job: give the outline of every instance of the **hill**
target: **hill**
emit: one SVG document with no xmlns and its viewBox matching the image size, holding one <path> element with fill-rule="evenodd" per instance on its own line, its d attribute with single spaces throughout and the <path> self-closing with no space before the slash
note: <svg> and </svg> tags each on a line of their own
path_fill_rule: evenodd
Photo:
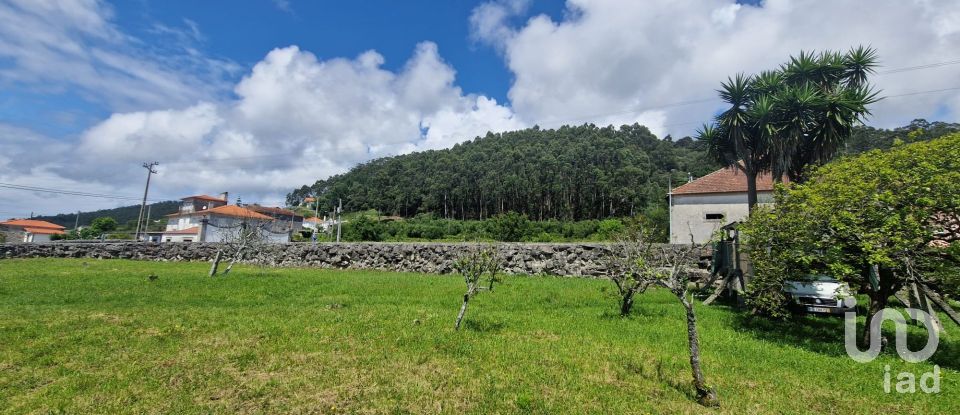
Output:
<svg viewBox="0 0 960 415">
<path fill-rule="evenodd" d="M 287 197 L 288 204 L 300 205 L 307 196 L 319 195 L 321 208 L 331 206 L 341 197 L 346 211 L 375 209 L 385 214 L 409 217 L 425 212 L 443 218 L 482 219 L 502 212 L 513 211 L 523 213 L 535 220 L 554 219 L 575 220 L 630 216 L 651 208 L 666 207 L 665 195 L 670 174 L 674 183 L 685 181 L 688 173 L 699 177 L 719 167 L 707 158 L 701 144 L 689 138 L 679 140 L 659 139 L 643 126 L 601 127 L 588 124 L 554 129 L 532 128 L 513 132 L 491 133 L 444 150 L 433 150 L 377 159 L 357 166 L 345 174 L 337 175 L 291 192 Z"/>
<path fill-rule="evenodd" d="M 140 205 L 139 204 L 109 209 L 105 209 L 88 212 L 80 212 L 79 226 L 88 226 L 93 219 L 100 217 L 113 217 L 121 226 L 125 226 L 132 222 L 130 229 L 134 227 L 139 215 L 140 209 Z M 177 201 L 164 201 L 151 204 L 151 218 L 156 219 L 168 214 L 174 213 L 178 211 L 181 202 Z M 33 218 L 58 224 L 66 227 L 71 230 L 74 227 L 77 215 L 76 213 L 69 213 L 50 216 L 40 216 Z"/>
<path fill-rule="evenodd" d="M 441 218 L 462 219 L 482 219 L 507 211 L 520 212 L 535 220 L 578 220 L 628 216 L 665 208 L 668 178 L 675 184 L 684 182 L 689 175 L 700 177 L 719 167 L 708 158 L 704 144 L 687 137 L 675 141 L 670 137 L 659 139 L 643 126 L 602 127 L 586 124 L 552 129 L 529 128 L 524 130 L 485 135 L 444 150 L 433 150 L 377 159 L 358 165 L 346 173 L 305 185 L 286 195 L 290 206 L 303 206 L 305 198 L 319 195 L 322 212 L 327 212 L 342 197 L 345 211 L 376 210 L 384 214 L 411 217 L 425 212 Z M 865 126 L 855 128 L 843 153 L 854 154 L 878 148 L 889 148 L 899 142 L 924 141 L 960 130 L 960 124 L 929 121 L 918 119 L 906 126 L 894 129 L 881 129 Z"/>
</svg>

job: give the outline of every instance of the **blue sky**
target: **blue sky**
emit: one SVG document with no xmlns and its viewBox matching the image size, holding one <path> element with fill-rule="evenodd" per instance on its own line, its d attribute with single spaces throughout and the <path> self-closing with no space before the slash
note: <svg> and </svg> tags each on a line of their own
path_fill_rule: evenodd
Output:
<svg viewBox="0 0 960 415">
<path fill-rule="evenodd" d="M 721 108 L 714 91 L 726 77 L 739 72 L 751 73 L 777 66 L 801 50 L 842 50 L 861 44 L 877 48 L 883 66 L 872 82 L 889 98 L 874 105 L 868 125 L 893 128 L 917 119 L 956 121 L 960 115 L 960 47 L 960 12 L 955 0 L 908 2 L 897 0 L 776 0 L 740 2 L 733 0 L 610 0 L 362 1 L 0 0 L 0 183 L 73 190 L 135 198 L 142 191 L 143 161 L 161 162 L 150 198 L 171 199 L 190 194 L 230 192 L 251 201 L 280 204 L 286 192 L 376 157 L 451 146 L 488 132 L 587 123 L 602 125 L 643 124 L 659 136 L 687 136 Z M 0 189 L 0 217 L 128 205 L 128 200 L 62 197 L 54 194 Z"/>
<path fill-rule="evenodd" d="M 413 46 L 422 41 L 432 41 L 438 44 L 443 57 L 457 69 L 457 83 L 466 90 L 505 100 L 510 81 L 510 74 L 494 50 L 471 39 L 468 19 L 473 9 L 483 2 L 459 0 L 439 1 L 434 0 L 290 1 L 279 3 L 271 0 L 223 1 L 168 1 L 143 0 L 116 3 L 118 20 L 127 31 L 147 39 L 154 38 L 151 28 L 157 22 L 174 27 L 184 25 L 184 19 L 189 19 L 202 28 L 205 49 L 250 67 L 263 58 L 267 52 L 278 46 L 297 45 L 316 54 L 318 58 L 353 56 L 372 48 L 385 56 L 387 69 L 397 70 L 407 59 Z M 529 13 L 562 16 L 564 2 L 560 0 L 532 2 Z"/>
<path fill-rule="evenodd" d="M 237 63 L 242 68 L 250 68 L 276 47 L 296 45 L 315 54 L 319 59 L 357 55 L 372 48 L 383 55 L 385 68 L 395 70 L 404 65 L 416 43 L 427 40 L 437 43 L 444 59 L 457 69 L 457 84 L 467 91 L 481 94 L 506 102 L 511 75 L 496 51 L 472 38 L 467 22 L 472 11 L 481 1 L 432 1 L 422 0 L 402 1 L 380 0 L 339 2 L 254 0 L 229 1 L 137 0 L 110 3 L 118 28 L 152 48 L 160 50 L 177 48 L 167 44 L 187 40 L 201 52 Z M 89 99 L 70 90 L 53 91 L 12 85 L 0 102 L 0 122 L 16 122 L 41 132 L 54 135 L 76 134 L 109 115 L 112 108 L 95 99 Z M 531 2 L 529 13 L 562 17 L 564 2 L 559 0 Z M 236 81 L 246 73 L 238 71 L 228 78 Z M 157 30 L 161 26 L 180 32 Z"/>
</svg>

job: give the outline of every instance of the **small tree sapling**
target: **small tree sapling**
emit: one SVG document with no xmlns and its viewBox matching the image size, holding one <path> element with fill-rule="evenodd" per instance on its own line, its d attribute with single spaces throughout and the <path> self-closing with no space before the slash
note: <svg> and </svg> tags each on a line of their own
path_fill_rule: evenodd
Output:
<svg viewBox="0 0 960 415">
<path fill-rule="evenodd" d="M 492 246 L 482 248 L 471 248 L 459 256 L 453 266 L 463 277 L 467 287 L 466 291 L 463 296 L 463 302 L 456 320 L 455 331 L 459 329 L 471 298 L 483 290 L 492 291 L 502 266 L 497 247 Z M 486 287 L 483 286 L 486 281 Z"/>
<path fill-rule="evenodd" d="M 633 233 L 620 239 L 612 251 L 612 255 L 619 255 L 619 259 L 612 262 L 609 278 L 617 285 L 621 295 L 621 314 L 625 316 L 632 304 L 634 295 L 650 286 L 655 285 L 666 288 L 678 299 L 685 309 L 690 360 L 693 382 L 698 402 L 705 406 L 717 406 L 719 402 L 716 392 L 707 385 L 701 366 L 699 337 L 690 287 L 690 271 L 686 265 L 702 250 L 702 245 L 694 244 L 680 246 L 651 243 L 650 233 L 643 227 Z"/>
<path fill-rule="evenodd" d="M 620 235 L 612 245 L 606 257 L 606 277 L 616 286 L 619 305 L 620 317 L 628 316 L 633 306 L 636 294 L 644 292 L 652 283 L 651 275 L 645 275 L 650 270 L 646 262 L 648 258 L 652 257 L 653 244 L 649 234 L 645 228 L 640 228 L 635 232 L 630 232 Z"/>
</svg>

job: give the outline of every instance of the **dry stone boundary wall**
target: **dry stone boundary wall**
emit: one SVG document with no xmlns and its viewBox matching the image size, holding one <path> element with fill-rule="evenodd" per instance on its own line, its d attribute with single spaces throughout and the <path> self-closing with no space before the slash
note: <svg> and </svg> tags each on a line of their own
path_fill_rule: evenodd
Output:
<svg viewBox="0 0 960 415">
<path fill-rule="evenodd" d="M 292 243 L 261 246 L 258 250 L 247 252 L 241 262 L 271 266 L 308 267 L 348 269 L 373 269 L 406 272 L 453 273 L 453 262 L 462 251 L 478 245 L 466 243 L 328 243 Z M 56 242 L 37 244 L 0 244 L 0 260 L 12 258 L 74 258 L 127 259 L 153 261 L 211 261 L 221 244 L 215 243 L 70 243 Z M 601 275 L 605 267 L 604 255 L 611 248 L 605 244 L 555 244 L 505 243 L 497 245 L 506 263 L 505 272 L 515 274 L 571 276 L 578 277 L 595 277 Z M 698 259 L 694 258 L 690 266 L 695 268 Z"/>
</svg>

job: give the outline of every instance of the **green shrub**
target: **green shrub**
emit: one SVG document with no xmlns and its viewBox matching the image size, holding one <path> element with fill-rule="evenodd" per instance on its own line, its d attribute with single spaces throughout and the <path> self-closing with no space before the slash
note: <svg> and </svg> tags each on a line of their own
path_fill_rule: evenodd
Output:
<svg viewBox="0 0 960 415">
<path fill-rule="evenodd" d="M 608 240 L 621 233 L 625 229 L 623 222 L 618 219 L 606 219 L 599 222 L 596 235 L 601 239 Z"/>
<path fill-rule="evenodd" d="M 384 226 L 379 222 L 365 215 L 360 215 L 350 222 L 345 222 L 342 226 L 344 239 L 351 241 L 383 241 Z"/>
<path fill-rule="evenodd" d="M 496 215 L 487 221 L 487 230 L 492 238 L 499 241 L 512 242 L 521 241 L 527 234 L 530 224 L 528 218 L 524 215 L 514 212 L 508 212 L 508 213 Z"/>
</svg>

